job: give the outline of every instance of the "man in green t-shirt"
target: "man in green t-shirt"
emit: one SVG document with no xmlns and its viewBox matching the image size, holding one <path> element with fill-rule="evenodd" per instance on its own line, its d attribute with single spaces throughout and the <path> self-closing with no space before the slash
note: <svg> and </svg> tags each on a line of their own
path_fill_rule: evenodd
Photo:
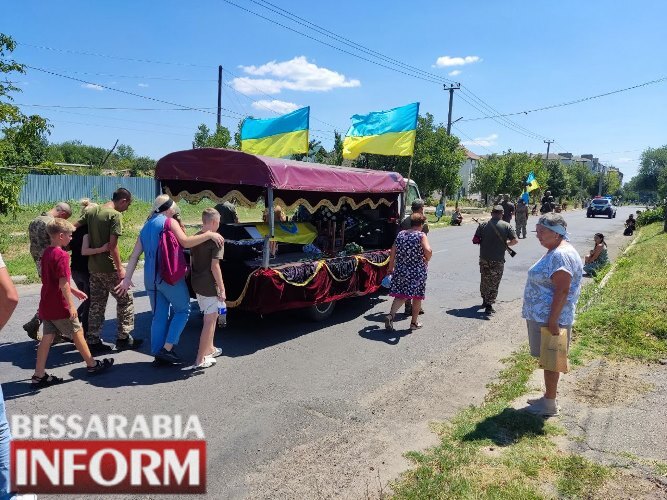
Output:
<svg viewBox="0 0 667 500">
<path fill-rule="evenodd" d="M 486 315 L 495 313 L 493 306 L 496 300 L 501 279 L 504 271 L 505 253 L 507 246 L 515 245 L 518 241 L 514 228 L 508 223 L 501 220 L 505 212 L 503 205 L 495 205 L 492 210 L 490 220 L 479 225 L 474 236 L 481 239 L 479 263 L 481 276 L 480 285 L 480 290 Z"/>
<path fill-rule="evenodd" d="M 111 347 L 101 341 L 100 334 L 104 321 L 104 316 L 109 294 L 113 296 L 117 303 L 117 333 L 116 348 L 120 350 L 125 349 L 137 349 L 144 341 L 140 339 L 134 339 L 130 332 L 134 329 L 134 308 L 132 292 L 121 295 L 115 291 L 115 287 L 125 276 L 125 270 L 122 265 L 117 239 L 122 235 L 122 213 L 128 209 L 132 201 L 131 193 L 126 189 L 120 188 L 113 193 L 112 200 L 85 213 L 77 223 L 77 226 L 87 225 L 90 248 L 98 248 L 108 243 L 109 251 L 89 256 L 88 265 L 90 276 L 90 296 L 89 327 L 85 337 L 91 350 L 98 353 L 111 350 Z"/>
</svg>

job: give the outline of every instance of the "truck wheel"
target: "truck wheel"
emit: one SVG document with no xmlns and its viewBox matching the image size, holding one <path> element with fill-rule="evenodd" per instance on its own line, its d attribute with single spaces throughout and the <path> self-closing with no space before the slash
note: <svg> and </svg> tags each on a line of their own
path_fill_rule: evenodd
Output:
<svg viewBox="0 0 667 500">
<path fill-rule="evenodd" d="M 331 316 L 336 305 L 336 301 L 332 301 L 326 303 L 316 304 L 312 306 L 307 309 L 307 314 L 310 319 L 317 322 L 322 321 L 326 319 Z"/>
</svg>

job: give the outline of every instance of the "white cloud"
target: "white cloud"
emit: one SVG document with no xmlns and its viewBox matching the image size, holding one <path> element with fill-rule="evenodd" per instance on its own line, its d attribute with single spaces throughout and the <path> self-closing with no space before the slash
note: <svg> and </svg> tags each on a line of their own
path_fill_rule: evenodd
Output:
<svg viewBox="0 0 667 500">
<path fill-rule="evenodd" d="M 488 147 L 493 146 L 497 144 L 498 134 L 493 133 L 486 137 L 481 137 L 475 138 L 471 141 L 463 141 L 460 143 L 464 146 L 473 146 Z"/>
<path fill-rule="evenodd" d="M 457 76 L 461 74 L 463 72 L 460 70 L 454 70 L 450 72 L 447 74 L 450 76 Z"/>
<path fill-rule="evenodd" d="M 277 113 L 284 114 L 288 113 L 300 108 L 301 106 L 295 103 L 278 100 L 259 100 L 252 103 L 252 108 L 265 111 L 269 110 Z"/>
<path fill-rule="evenodd" d="M 621 163 L 625 164 L 635 162 L 638 160 L 634 158 L 623 157 L 621 158 L 616 159 L 614 163 Z"/>
<path fill-rule="evenodd" d="M 478 62 L 482 60 L 479 56 L 452 57 L 452 56 L 442 56 L 437 58 L 435 65 L 435 67 L 442 67 L 461 66 Z"/>
<path fill-rule="evenodd" d="M 139 83 L 138 86 L 144 88 L 150 87 L 149 86 L 149 84 L 145 83 Z"/>
<path fill-rule="evenodd" d="M 94 84 L 87 83 L 81 85 L 82 88 L 100 91 L 103 91 L 104 89 L 102 86 Z"/>
<path fill-rule="evenodd" d="M 348 79 L 345 75 L 309 62 L 305 56 L 299 56 L 287 61 L 280 62 L 272 61 L 260 66 L 240 66 L 246 74 L 255 77 L 270 77 L 268 78 L 261 78 L 239 77 L 232 80 L 232 84 L 235 89 L 246 94 L 256 94 L 260 93 L 273 94 L 278 94 L 284 89 L 298 91 L 325 92 L 337 88 L 345 88 L 358 87 L 362 84 L 356 79 Z"/>
</svg>

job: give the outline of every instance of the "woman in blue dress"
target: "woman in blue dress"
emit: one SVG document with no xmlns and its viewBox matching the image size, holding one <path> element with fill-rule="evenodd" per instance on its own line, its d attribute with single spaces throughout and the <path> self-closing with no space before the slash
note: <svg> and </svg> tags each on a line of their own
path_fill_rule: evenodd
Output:
<svg viewBox="0 0 667 500">
<path fill-rule="evenodd" d="M 423 326 L 418 320 L 422 300 L 425 298 L 425 289 L 427 274 L 427 264 L 433 254 L 426 235 L 422 230 L 426 217 L 420 213 L 413 213 L 410 218 L 410 229 L 399 232 L 391 249 L 388 267 L 388 273 L 392 275 L 390 294 L 394 299 L 389 312 L 385 320 L 385 326 L 387 330 L 394 331 L 393 323 L 396 313 L 409 298 L 413 301 L 410 329 L 415 330 Z"/>
</svg>

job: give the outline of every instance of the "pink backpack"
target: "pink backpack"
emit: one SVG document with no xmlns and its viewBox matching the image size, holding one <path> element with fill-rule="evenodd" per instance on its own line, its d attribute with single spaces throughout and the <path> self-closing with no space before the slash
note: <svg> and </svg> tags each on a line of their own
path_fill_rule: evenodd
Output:
<svg viewBox="0 0 667 500">
<path fill-rule="evenodd" d="M 171 228 L 171 219 L 167 217 L 159 237 L 157 263 L 157 270 L 161 279 L 169 285 L 173 285 L 185 277 L 187 270 L 187 266 L 183 250 Z"/>
</svg>

